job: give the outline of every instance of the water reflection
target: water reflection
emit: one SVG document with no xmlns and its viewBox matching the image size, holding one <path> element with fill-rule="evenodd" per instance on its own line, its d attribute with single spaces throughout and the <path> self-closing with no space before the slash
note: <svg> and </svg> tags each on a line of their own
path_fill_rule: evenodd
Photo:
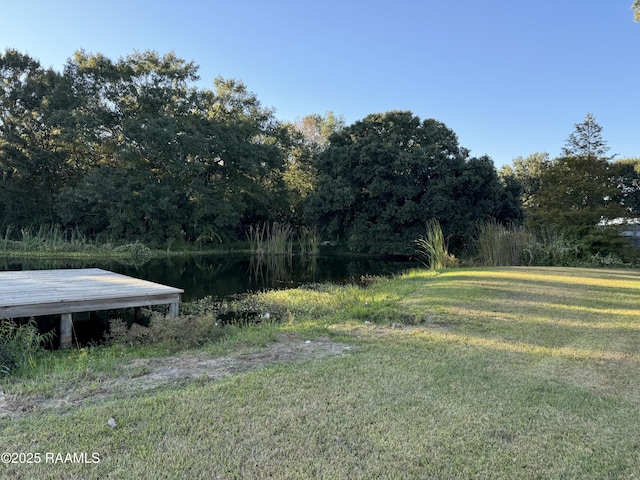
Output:
<svg viewBox="0 0 640 480">
<path fill-rule="evenodd" d="M 363 275 L 391 275 L 419 265 L 419 263 L 405 258 L 383 258 L 336 256 L 266 256 L 226 255 L 171 256 L 152 259 L 142 264 L 126 263 L 117 260 L 85 261 L 65 259 L 8 259 L 0 260 L 0 270 L 20 270 L 78 268 L 101 268 L 115 272 L 184 289 L 183 302 L 193 301 L 208 295 L 222 297 L 243 292 L 270 289 L 292 288 L 305 283 L 326 282 L 345 282 L 359 279 Z"/>
</svg>

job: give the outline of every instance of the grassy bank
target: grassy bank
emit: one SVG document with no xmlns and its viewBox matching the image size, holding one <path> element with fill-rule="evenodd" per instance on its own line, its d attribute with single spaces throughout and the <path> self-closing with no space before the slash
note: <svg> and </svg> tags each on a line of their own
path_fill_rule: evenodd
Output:
<svg viewBox="0 0 640 480">
<path fill-rule="evenodd" d="M 454 269 L 439 273 L 417 271 L 362 288 L 324 286 L 262 294 L 261 302 L 278 310 L 281 323 L 234 330 L 188 355 L 198 355 L 229 374 L 213 378 L 207 369 L 199 376 L 137 388 L 132 380 L 149 378 L 150 364 L 133 359 L 168 353 L 166 349 L 117 347 L 50 354 L 43 367 L 24 378 L 4 381 L 5 401 L 32 400 L 24 414 L 0 419 L 0 434 L 5 452 L 42 453 L 40 465 L 0 464 L 0 478 L 532 478 L 631 478 L 637 474 L 640 449 L 640 380 L 637 373 L 640 362 L 640 272 L 629 270 L 599 270 L 548 268 L 497 268 L 493 269 Z M 99 454 L 99 464 L 45 463 L 45 452 Z M 330 345 L 344 346 L 329 355 L 282 356 L 275 353 Z M 55 402 L 62 393 L 75 390 L 77 395 Z M 116 419 L 116 429 L 107 424 L 108 418 Z"/>
<path fill-rule="evenodd" d="M 210 253 L 250 252 L 249 244 L 245 242 L 233 242 L 224 246 L 219 243 L 197 244 L 185 244 L 175 245 L 171 241 L 163 248 L 152 248 L 140 242 L 126 243 L 121 241 L 109 240 L 98 241 L 90 238 L 83 234 L 77 229 L 65 230 L 57 225 L 48 226 L 43 225 L 36 229 L 31 228 L 17 229 L 11 226 L 5 228 L 3 233 L 0 237 L 0 258 L 40 258 L 94 260 L 113 259 L 119 259 L 135 261 L 145 261 L 154 257 L 163 257 L 169 255 L 194 255 Z"/>
</svg>

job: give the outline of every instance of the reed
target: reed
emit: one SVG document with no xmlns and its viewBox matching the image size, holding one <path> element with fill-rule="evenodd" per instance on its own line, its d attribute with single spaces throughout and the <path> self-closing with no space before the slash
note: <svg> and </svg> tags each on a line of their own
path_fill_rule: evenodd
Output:
<svg viewBox="0 0 640 480">
<path fill-rule="evenodd" d="M 8 225 L 5 229 L 4 237 L 2 239 L 1 248 L 2 246 L 2 250 L 5 254 L 8 251 L 10 242 L 11 242 L 11 234 L 13 230 L 14 227 L 12 225 Z"/>
<path fill-rule="evenodd" d="M 426 262 L 431 270 L 437 270 L 445 268 L 450 260 L 453 258 L 448 252 L 448 247 L 446 242 L 440 224 L 435 218 L 427 222 L 425 235 L 415 241 L 419 252 L 427 261 Z"/>
<path fill-rule="evenodd" d="M 587 256 L 584 246 L 579 239 L 566 235 L 563 231 L 548 227 L 543 227 L 535 230 L 513 225 L 502 225 L 495 222 L 490 222 L 479 226 L 476 233 L 476 241 L 480 263 L 487 266 L 598 266 L 598 258 Z"/>
<path fill-rule="evenodd" d="M 509 225 L 505 226 L 494 221 L 480 225 L 477 230 L 477 236 L 476 240 L 481 261 L 486 266 L 507 266 L 526 265 L 534 262 L 533 248 L 536 244 L 536 236 L 522 226 Z"/>
<path fill-rule="evenodd" d="M 94 247 L 84 234 L 76 227 L 70 230 L 65 230 L 61 226 L 57 225 L 42 225 L 36 230 L 32 227 L 25 227 L 20 229 L 17 241 L 13 242 L 9 241 L 14 227 L 7 227 L 3 244 L 4 250 L 7 251 L 9 243 L 16 247 L 20 250 L 26 252 L 38 252 L 42 251 L 51 252 L 81 252 Z"/>
<path fill-rule="evenodd" d="M 321 235 L 318 226 L 314 225 L 311 227 L 302 226 L 298 231 L 298 237 L 297 235 L 301 255 L 317 255 L 319 251 L 319 247 Z"/>
<path fill-rule="evenodd" d="M 271 226 L 268 222 L 254 226 L 250 226 L 247 232 L 247 236 L 250 243 L 250 252 L 255 255 L 292 255 L 293 251 L 293 230 L 289 224 L 281 224 L 275 221 Z"/>
<path fill-rule="evenodd" d="M 271 255 L 287 255 L 291 256 L 293 251 L 293 228 L 288 224 L 282 224 L 275 222 L 271 225 L 271 229 L 267 237 L 267 253 Z"/>
</svg>

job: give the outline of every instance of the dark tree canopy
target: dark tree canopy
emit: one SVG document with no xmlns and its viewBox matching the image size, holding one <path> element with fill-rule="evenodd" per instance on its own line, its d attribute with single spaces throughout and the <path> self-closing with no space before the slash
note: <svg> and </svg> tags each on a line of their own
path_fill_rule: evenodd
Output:
<svg viewBox="0 0 640 480">
<path fill-rule="evenodd" d="M 37 60 L 10 49 L 0 56 L 0 227 L 20 229 L 55 223 L 109 241 L 137 240 L 157 245 L 175 241 L 192 242 L 244 239 L 247 227 L 267 220 L 319 226 L 329 238 L 338 239 L 353 251 L 413 253 L 413 240 L 422 235 L 426 220 L 438 219 L 454 250 L 468 245 L 477 222 L 521 220 L 520 183 L 499 179 L 490 157 L 469 158 L 469 152 L 460 146 L 454 132 L 433 118 L 422 121 L 410 112 L 397 111 L 372 115 L 346 128 L 342 118 L 331 113 L 307 116 L 295 124 L 282 125 L 239 80 L 216 78 L 212 90 L 195 87 L 199 67 L 170 53 L 138 52 L 116 60 L 78 50 L 60 72 L 42 68 Z"/>
<path fill-rule="evenodd" d="M 519 216 L 519 212 L 509 212 L 505 205 L 508 194 L 498 178 L 490 158 L 469 159 L 467 150 L 459 146 L 456 134 L 442 123 L 432 119 L 422 121 L 408 111 L 393 111 L 382 114 L 373 114 L 331 136 L 329 147 L 317 157 L 318 184 L 316 192 L 310 197 L 305 213 L 308 222 L 314 221 L 324 226 L 329 236 L 346 242 L 349 249 L 362 252 L 406 253 L 411 251 L 412 240 L 422 235 L 426 220 L 437 219 L 442 224 L 454 247 L 461 247 L 470 240 L 473 229 L 478 222 L 491 219 L 508 220 L 505 215 Z"/>
<path fill-rule="evenodd" d="M 77 228 L 90 235 L 162 243 L 169 239 L 189 241 L 217 238 L 243 238 L 245 224 L 276 219 L 287 212 L 287 197 L 282 175 L 288 148 L 288 136 L 272 115 L 240 81 L 216 78 L 214 91 L 194 87 L 199 67 L 170 53 L 162 56 L 154 52 L 138 52 L 115 61 L 100 55 L 79 51 L 67 63 L 62 74 L 42 69 L 37 61 L 13 51 L 7 51 L 0 59 L 0 183 L 0 222 L 5 225 L 24 226 L 57 223 Z"/>
<path fill-rule="evenodd" d="M 631 218 L 638 218 L 640 215 L 640 158 L 628 158 L 615 161 L 612 165 L 612 175 L 617 183 L 618 193 L 615 200 L 621 205 L 624 211 L 624 216 Z"/>
<path fill-rule="evenodd" d="M 55 217 L 53 209 L 53 194 L 61 189 L 63 183 L 69 174 L 69 167 L 66 162 L 68 150 L 60 131 L 55 126 L 59 108 L 63 108 L 58 99 L 63 79 L 52 71 L 43 69 L 37 61 L 14 50 L 7 50 L 5 54 L 0 56 L 0 223 L 24 224 L 33 222 L 50 223 Z"/>
</svg>

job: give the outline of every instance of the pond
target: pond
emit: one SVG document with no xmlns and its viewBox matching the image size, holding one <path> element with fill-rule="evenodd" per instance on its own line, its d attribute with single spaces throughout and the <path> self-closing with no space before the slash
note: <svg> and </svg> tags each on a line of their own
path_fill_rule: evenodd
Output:
<svg viewBox="0 0 640 480">
<path fill-rule="evenodd" d="M 112 260 L 106 261 L 86 261 L 54 259 L 0 259 L 0 270 L 42 270 L 69 268 L 100 268 L 122 274 L 183 289 L 182 302 L 190 302 L 209 296 L 222 298 L 237 294 L 273 289 L 293 288 L 310 283 L 332 282 L 343 283 L 355 281 L 366 275 L 392 275 L 420 265 L 417 261 L 406 258 L 379 258 L 348 256 L 286 257 L 282 256 L 259 257 L 244 255 L 219 255 L 173 256 L 157 258 L 138 264 Z M 113 314 L 128 321 L 141 321 L 132 308 L 126 311 L 100 311 L 74 314 L 74 343 L 81 346 L 102 343 Z M 59 331 L 60 315 L 49 315 L 36 318 L 40 332 Z M 55 335 L 50 348 L 59 348 L 59 335 Z"/>
<path fill-rule="evenodd" d="M 417 261 L 402 257 L 389 258 L 327 255 L 314 257 L 292 256 L 276 256 L 258 257 L 246 255 L 220 255 L 174 256 L 155 258 L 141 264 L 125 263 L 121 261 L 84 261 L 61 259 L 6 259 L 0 261 L 0 270 L 25 270 L 96 267 L 122 274 L 183 289 L 183 302 L 190 302 L 207 296 L 224 297 L 245 292 L 272 289 L 294 288 L 307 283 L 358 281 L 363 275 L 392 275 L 420 265 Z"/>
</svg>

